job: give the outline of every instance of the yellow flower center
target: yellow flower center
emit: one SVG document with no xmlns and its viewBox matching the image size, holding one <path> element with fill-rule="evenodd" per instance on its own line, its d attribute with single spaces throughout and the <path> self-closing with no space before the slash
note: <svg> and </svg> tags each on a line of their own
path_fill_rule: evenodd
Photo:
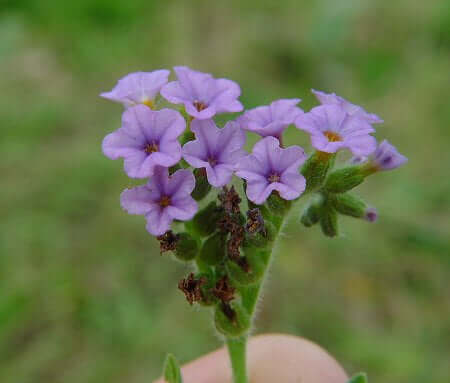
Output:
<svg viewBox="0 0 450 383">
<path fill-rule="evenodd" d="M 167 196 L 162 196 L 159 202 L 159 205 L 164 208 L 170 205 L 171 202 L 169 197 Z"/>
<path fill-rule="evenodd" d="M 325 131 L 324 134 L 330 142 L 335 142 L 342 141 L 342 139 L 339 134 L 336 133 L 331 131 Z"/>
<path fill-rule="evenodd" d="M 142 101 L 142 105 L 143 104 L 147 106 L 151 109 L 154 109 L 154 105 L 153 101 L 149 99 L 144 99 L 146 100 Z"/>
<path fill-rule="evenodd" d="M 150 154 L 158 151 L 159 149 L 158 145 L 154 142 L 150 143 L 148 143 L 144 150 L 146 153 Z"/>
</svg>

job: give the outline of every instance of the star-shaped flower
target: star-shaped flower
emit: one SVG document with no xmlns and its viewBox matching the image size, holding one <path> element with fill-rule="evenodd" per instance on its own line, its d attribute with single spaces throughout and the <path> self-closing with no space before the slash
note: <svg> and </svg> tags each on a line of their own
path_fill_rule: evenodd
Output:
<svg viewBox="0 0 450 383">
<path fill-rule="evenodd" d="M 246 111 L 238 120 L 242 128 L 256 133 L 263 137 L 270 136 L 280 138 L 282 133 L 289 125 L 294 123 L 296 117 L 303 113 L 302 109 L 296 106 L 301 100 L 299 99 L 280 99 L 267 106 L 262 106 Z"/>
<path fill-rule="evenodd" d="M 152 108 L 154 100 L 157 95 L 163 86 L 168 82 L 169 70 L 157 70 L 150 72 L 137 72 L 129 74 L 119 80 L 115 87 L 111 91 L 102 93 L 99 95 L 102 97 L 117 102 L 121 103 L 126 107 L 133 106 L 139 104 L 144 104 Z"/>
<path fill-rule="evenodd" d="M 195 185 L 195 179 L 193 173 L 188 170 L 178 170 L 169 177 L 168 169 L 159 166 L 155 168 L 153 176 L 146 185 L 124 190 L 121 195 L 121 207 L 130 214 L 145 215 L 147 222 L 147 230 L 152 234 L 156 236 L 162 235 L 169 230 L 173 220 L 186 221 L 192 219 L 198 209 L 198 205 L 191 196 L 193 190 Z"/>
<path fill-rule="evenodd" d="M 206 168 L 208 182 L 215 187 L 221 187 L 229 183 L 238 161 L 247 153 L 242 149 L 246 142 L 245 132 L 240 128 L 238 123 L 232 121 L 227 123 L 224 128 L 220 129 L 216 126 L 213 120 L 193 120 L 191 124 L 191 130 L 195 133 L 196 139 L 185 144 L 183 148 L 183 157 L 189 164 L 195 168 Z"/>
<path fill-rule="evenodd" d="M 267 137 L 256 143 L 251 154 L 243 158 L 238 164 L 236 175 L 247 180 L 247 188 L 246 192 L 249 199 L 256 204 L 263 204 L 273 191 L 277 191 L 281 197 L 287 200 L 292 200 L 297 198 L 302 194 L 305 189 L 306 182 L 304 177 L 299 172 L 299 168 L 306 158 L 304 151 L 300 146 L 292 146 L 285 149 L 280 148 L 278 139 L 271 137 Z"/>
<path fill-rule="evenodd" d="M 162 96 L 172 103 L 177 104 L 184 104 L 187 113 L 191 116 L 197 119 L 209 119 L 217 114 L 227 112 L 239 112 L 243 110 L 242 104 L 238 101 L 241 91 L 238 84 L 228 79 L 215 79 L 212 75 L 192 70 L 184 66 L 173 67 L 178 80 L 169 83 L 162 88 L 161 92 Z"/>
<path fill-rule="evenodd" d="M 312 93 L 314 94 L 321 104 L 325 105 L 329 104 L 333 104 L 341 106 L 348 114 L 356 116 L 361 118 L 370 123 L 374 124 L 383 123 L 383 121 L 380 117 L 375 114 L 369 113 L 365 111 L 362 107 L 354 104 L 339 96 L 334 93 L 330 93 L 328 94 L 324 92 L 312 89 Z"/>
<path fill-rule="evenodd" d="M 295 122 L 296 127 L 311 134 L 311 138 L 312 146 L 319 151 L 329 153 L 334 153 L 344 148 L 348 148 L 355 156 L 364 156 L 368 155 L 374 151 L 376 146 L 376 141 L 374 137 L 369 134 L 375 132 L 372 126 L 366 121 L 354 115 L 352 116 L 347 113 L 342 106 L 334 104 L 328 104 L 315 107 L 309 112 L 298 116 Z"/>
<path fill-rule="evenodd" d="M 106 136 L 103 141 L 102 148 L 105 155 L 111 159 L 124 158 L 124 169 L 128 176 L 134 178 L 144 178 L 152 176 L 154 169 L 157 165 L 168 167 L 175 165 L 181 158 L 181 146 L 177 139 L 185 129 L 185 121 L 179 112 L 168 109 L 154 111 L 142 104 L 126 109 L 122 117 L 122 127 Z"/>
</svg>

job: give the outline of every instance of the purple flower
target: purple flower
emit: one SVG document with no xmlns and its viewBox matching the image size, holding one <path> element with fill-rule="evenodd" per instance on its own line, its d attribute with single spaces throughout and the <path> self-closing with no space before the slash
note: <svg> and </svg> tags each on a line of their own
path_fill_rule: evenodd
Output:
<svg viewBox="0 0 450 383">
<path fill-rule="evenodd" d="M 209 119 L 218 113 L 229 112 L 239 112 L 243 110 L 242 104 L 237 100 L 241 92 L 240 88 L 237 83 L 227 79 L 214 79 L 212 75 L 192 70 L 184 66 L 173 67 L 179 81 L 171 82 L 164 86 L 161 91 L 162 96 L 172 103 L 177 104 L 184 104 L 187 113 L 191 116 L 197 119 Z"/>
<path fill-rule="evenodd" d="M 195 183 L 195 178 L 191 171 L 187 170 L 179 170 L 170 176 L 168 174 L 168 169 L 159 166 L 154 169 L 154 174 L 147 184 L 130 189 L 124 190 L 121 195 L 121 207 L 130 214 L 145 215 L 147 222 L 147 230 L 152 234 L 156 236 L 161 235 L 168 231 L 173 220 L 177 220 L 186 221 L 192 219 L 198 209 L 198 205 L 190 195 L 194 189 Z"/>
<path fill-rule="evenodd" d="M 362 107 L 351 103 L 343 98 L 333 93 L 328 94 L 323 92 L 312 89 L 312 93 L 314 94 L 321 104 L 325 105 L 329 104 L 333 104 L 341 106 L 349 115 L 356 116 L 370 123 L 383 123 L 383 120 L 379 117 L 377 115 L 366 112 Z"/>
<path fill-rule="evenodd" d="M 144 104 L 152 108 L 154 99 L 164 85 L 168 82 L 169 70 L 157 70 L 152 72 L 137 72 L 129 74 L 119 80 L 115 87 L 109 92 L 100 93 L 100 96 L 113 101 L 121 103 L 126 107 L 133 106 L 139 104 Z"/>
<path fill-rule="evenodd" d="M 218 129 L 213 120 L 193 120 L 191 124 L 191 130 L 195 133 L 196 139 L 185 144 L 183 148 L 183 157 L 189 164 L 195 168 L 206 168 L 208 182 L 215 187 L 221 187 L 230 182 L 237 163 L 247 153 L 242 149 L 245 144 L 246 138 L 244 132 L 237 123 L 232 121 L 227 123 L 224 128 Z"/>
<path fill-rule="evenodd" d="M 157 165 L 168 167 L 175 165 L 181 158 L 181 146 L 177 139 L 185 129 L 185 120 L 176 110 L 164 109 L 155 112 L 142 104 L 126 109 L 122 117 L 122 127 L 105 137 L 102 144 L 104 154 L 111 159 L 124 158 L 124 169 L 128 176 L 134 178 L 144 178 L 152 176 L 154 169 Z"/>
<path fill-rule="evenodd" d="M 306 157 L 303 149 L 298 146 L 292 146 L 285 149 L 280 148 L 278 139 L 271 137 L 266 137 L 256 143 L 251 154 L 243 158 L 238 164 L 236 175 L 247 180 L 247 188 L 246 192 L 249 200 L 257 204 L 263 204 L 273 191 L 278 191 L 281 197 L 287 200 L 293 200 L 300 196 L 305 189 L 305 179 L 299 172 L 299 166 L 305 161 Z"/>
<path fill-rule="evenodd" d="M 340 106 L 333 104 L 328 104 L 315 107 L 309 112 L 298 116 L 295 122 L 297 128 L 310 133 L 311 137 L 312 146 L 321 152 L 334 153 L 343 148 L 348 148 L 355 156 L 365 156 L 373 152 L 376 147 L 376 141 L 374 137 L 369 134 L 375 132 L 372 126 L 366 121 L 356 116 L 351 116 Z"/>
<path fill-rule="evenodd" d="M 379 145 L 373 154 L 371 160 L 371 165 L 378 170 L 391 170 L 400 167 L 408 161 L 407 157 L 400 154 L 396 148 L 386 140 L 383 140 Z"/>
<path fill-rule="evenodd" d="M 294 122 L 297 116 L 303 113 L 302 109 L 296 106 L 301 100 L 299 99 L 280 99 L 267 106 L 262 106 L 246 111 L 238 120 L 242 128 L 256 133 L 264 137 L 267 136 L 273 136 L 279 139 L 285 129 Z"/>
</svg>

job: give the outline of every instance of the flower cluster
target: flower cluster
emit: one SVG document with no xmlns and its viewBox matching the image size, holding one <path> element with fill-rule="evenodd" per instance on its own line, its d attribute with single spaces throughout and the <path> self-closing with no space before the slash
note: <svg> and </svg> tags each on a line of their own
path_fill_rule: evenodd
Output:
<svg viewBox="0 0 450 383">
<path fill-rule="evenodd" d="M 246 325 L 246 315 L 237 304 L 232 304 L 239 292 L 236 286 L 256 282 L 267 265 L 269 249 L 292 202 L 305 195 L 312 196 L 300 220 L 307 227 L 319 223 L 325 236 L 337 236 L 337 215 L 345 215 L 373 222 L 377 217 L 377 211 L 358 197 L 348 192 L 364 181 L 369 175 L 401 166 L 408 160 L 385 140 L 377 146 L 374 125 L 384 122 L 378 117 L 336 95 L 312 90 L 321 104 L 306 112 L 298 106 L 300 99 L 282 99 L 248 110 L 222 127 L 217 126 L 214 119 L 218 114 L 243 112 L 243 106 L 239 100 L 241 92 L 238 83 L 180 66 L 174 68 L 176 80 L 169 82 L 170 70 L 132 73 L 121 79 L 113 89 L 100 96 L 124 104 L 121 127 L 103 138 L 103 153 L 111 159 L 124 158 L 124 171 L 131 178 L 146 179 L 146 184 L 123 191 L 120 199 L 123 209 L 132 214 L 145 215 L 147 230 L 161 242 L 161 252 L 171 250 L 179 259 L 196 261 L 198 272 L 181 281 L 179 286 L 190 303 L 218 304 L 218 327 L 226 333 Z M 290 125 L 309 134 L 314 151 L 309 155 L 298 145 L 284 146 L 283 133 Z M 336 154 L 343 150 L 349 150 L 353 157 L 350 165 L 334 169 Z M 255 133 L 261 137 L 249 152 L 246 148 L 246 131 Z M 230 185 L 234 176 L 242 180 L 244 194 Z M 173 221 L 184 222 L 184 229 L 175 235 L 172 231 Z M 208 204 L 204 202 L 214 189 L 218 191 Z M 241 212 L 244 195 L 247 212 Z"/>
</svg>

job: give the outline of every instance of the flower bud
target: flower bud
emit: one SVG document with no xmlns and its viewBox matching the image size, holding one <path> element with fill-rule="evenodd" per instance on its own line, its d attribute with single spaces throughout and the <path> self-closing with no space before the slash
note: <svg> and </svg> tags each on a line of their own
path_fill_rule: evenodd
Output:
<svg viewBox="0 0 450 383">
<path fill-rule="evenodd" d="M 311 203 L 306 209 L 303 213 L 300 220 L 302 224 L 306 227 L 310 227 L 319 222 L 321 213 L 322 204 L 323 202 L 321 198 L 316 200 L 311 202 Z"/>
<path fill-rule="evenodd" d="M 206 172 L 204 168 L 194 169 L 194 174 L 196 183 L 195 187 L 191 195 L 196 201 L 202 200 L 208 194 L 211 189 L 211 185 L 209 183 L 207 179 Z"/>
<path fill-rule="evenodd" d="M 329 237 L 333 237 L 337 236 L 338 232 L 338 228 L 337 213 L 329 201 L 326 201 L 323 206 L 321 210 L 320 217 L 320 224 L 322 231 L 325 235 Z"/>
<path fill-rule="evenodd" d="M 244 334 L 249 330 L 250 324 L 250 319 L 248 314 L 241 304 L 235 302 L 230 303 L 222 303 L 217 306 L 215 310 L 215 315 L 214 319 L 217 330 L 222 334 L 228 337 L 236 337 L 240 336 Z"/>
<path fill-rule="evenodd" d="M 204 208 L 197 213 L 193 219 L 185 224 L 189 230 L 201 236 L 205 237 L 211 234 L 216 230 L 218 226 L 218 222 L 222 216 L 223 212 L 221 208 L 217 206 L 215 202 L 211 202 Z"/>
<path fill-rule="evenodd" d="M 324 188 L 325 191 L 331 193 L 343 193 L 354 188 L 363 182 L 365 178 L 364 174 L 359 166 L 353 166 L 336 170 L 329 175 L 326 181 Z"/>
<path fill-rule="evenodd" d="M 337 212 L 344 215 L 351 216 L 357 218 L 362 218 L 372 222 L 376 221 L 377 214 L 376 209 L 368 207 L 368 205 L 360 198 L 350 194 L 337 194 L 330 199 L 332 203 Z"/>
<path fill-rule="evenodd" d="M 199 241 L 189 234 L 184 232 L 177 235 L 177 240 L 174 252 L 175 256 L 180 260 L 185 261 L 190 261 L 194 259 L 197 255 L 200 249 L 200 245 Z"/>
<path fill-rule="evenodd" d="M 226 254 L 226 237 L 223 233 L 217 232 L 209 237 L 203 244 L 199 254 L 199 261 L 204 264 L 212 266 L 219 264 L 224 258 Z"/>
<path fill-rule="evenodd" d="M 308 159 L 303 166 L 301 172 L 306 180 L 306 187 L 305 192 L 313 191 L 319 189 L 322 185 L 325 179 L 328 172 L 332 167 L 334 163 L 335 154 L 324 153 L 318 151 L 311 155 Z"/>
</svg>

